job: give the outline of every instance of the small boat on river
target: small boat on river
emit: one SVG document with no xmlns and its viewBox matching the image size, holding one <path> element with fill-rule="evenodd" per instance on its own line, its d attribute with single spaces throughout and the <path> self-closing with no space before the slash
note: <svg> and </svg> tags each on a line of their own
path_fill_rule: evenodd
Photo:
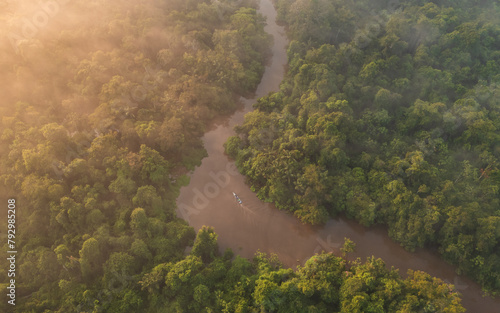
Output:
<svg viewBox="0 0 500 313">
<path fill-rule="evenodd" d="M 240 205 L 242 204 L 242 201 L 241 200 L 236 193 L 233 192 L 233 195 Z"/>
</svg>

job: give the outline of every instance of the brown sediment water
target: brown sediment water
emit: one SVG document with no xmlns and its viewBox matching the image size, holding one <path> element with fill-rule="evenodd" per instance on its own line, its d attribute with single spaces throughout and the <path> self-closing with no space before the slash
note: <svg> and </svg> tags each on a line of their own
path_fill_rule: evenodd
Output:
<svg viewBox="0 0 500 313">
<path fill-rule="evenodd" d="M 484 297 L 479 285 L 466 277 L 457 275 L 455 267 L 445 262 L 436 253 L 421 248 L 412 254 L 390 239 L 384 226 L 367 228 L 345 218 L 332 219 L 324 225 L 319 227 L 302 224 L 289 213 L 276 209 L 273 205 L 260 201 L 245 183 L 245 177 L 235 170 L 234 161 L 228 159 L 224 152 L 223 144 L 229 136 L 234 135 L 233 127 L 243 122 L 244 114 L 252 110 L 252 104 L 259 98 L 279 89 L 280 83 L 284 76 L 287 62 L 286 47 L 288 43 L 284 28 L 276 24 L 276 11 L 270 0 L 261 0 L 259 12 L 267 18 L 265 30 L 273 36 L 272 56 L 253 99 L 241 99 L 245 106 L 227 119 L 218 122 L 204 135 L 203 140 L 208 156 L 202 160 L 202 164 L 191 173 L 189 185 L 181 189 L 177 202 L 179 216 L 187 220 L 197 231 L 204 225 L 213 226 L 218 236 L 218 242 L 222 251 L 230 247 L 235 253 L 247 258 L 252 258 L 256 251 L 277 254 L 279 258 L 286 266 L 291 267 L 301 264 L 311 256 L 323 250 L 337 253 L 346 236 L 356 243 L 356 251 L 351 254 L 351 258 L 359 257 L 363 260 L 372 255 L 385 261 L 388 266 L 398 268 L 403 275 L 410 269 L 424 271 L 454 285 L 462 295 L 462 303 L 468 312 L 495 313 L 500 312 L 500 299 Z M 233 195 L 233 191 L 244 202 L 240 206 Z"/>
</svg>

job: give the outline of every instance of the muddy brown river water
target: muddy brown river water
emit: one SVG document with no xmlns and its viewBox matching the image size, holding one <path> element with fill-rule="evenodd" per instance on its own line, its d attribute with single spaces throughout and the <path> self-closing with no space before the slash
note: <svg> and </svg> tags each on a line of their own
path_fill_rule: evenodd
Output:
<svg viewBox="0 0 500 313">
<path fill-rule="evenodd" d="M 260 201 L 245 183 L 245 177 L 238 173 L 234 164 L 224 153 L 223 143 L 234 133 L 233 127 L 243 122 L 244 114 L 252 110 L 252 105 L 258 98 L 278 90 L 285 73 L 285 67 L 287 62 L 286 47 L 288 43 L 284 28 L 276 24 L 276 11 L 270 0 L 261 0 L 259 12 L 267 18 L 266 31 L 274 37 L 273 54 L 253 99 L 241 99 L 245 106 L 229 118 L 216 123 L 204 136 L 203 141 L 209 156 L 202 160 L 202 164 L 191 173 L 189 185 L 181 189 L 177 202 L 179 215 L 198 231 L 203 225 L 213 226 L 218 236 L 218 243 L 222 251 L 229 247 L 237 254 L 251 259 L 257 250 L 268 253 L 275 253 L 286 266 L 291 267 L 301 264 L 311 256 L 323 250 L 338 254 L 345 236 L 356 242 L 356 251 L 351 254 L 352 258 L 359 257 L 363 260 L 372 255 L 383 259 L 387 265 L 397 267 L 403 275 L 410 269 L 424 271 L 454 285 L 463 297 L 462 303 L 468 312 L 481 313 L 500 313 L 500 300 L 484 296 L 477 284 L 466 277 L 457 275 L 454 267 L 444 261 L 436 254 L 423 248 L 411 254 L 389 238 L 386 230 L 382 227 L 366 228 L 353 221 L 343 218 L 331 219 L 325 226 L 317 227 L 302 224 L 289 213 L 276 209 L 273 205 Z M 243 205 L 239 205 L 233 196 L 234 191 L 243 200 Z"/>
</svg>

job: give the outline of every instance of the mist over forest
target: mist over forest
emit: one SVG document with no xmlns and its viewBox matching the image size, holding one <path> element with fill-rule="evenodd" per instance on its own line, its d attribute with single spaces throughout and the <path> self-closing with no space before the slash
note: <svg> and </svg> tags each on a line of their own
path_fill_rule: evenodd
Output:
<svg viewBox="0 0 500 313">
<path fill-rule="evenodd" d="M 0 2 L 0 204 L 16 199 L 15 237 L 6 235 L 13 219 L 1 212 L 0 288 L 6 291 L 15 279 L 15 307 L 2 295 L 0 311 L 10 312 L 465 312 L 457 289 L 422 271 L 409 271 L 405 277 L 379 259 L 349 260 L 355 244 L 346 238 L 340 254 L 316 254 L 295 270 L 284 267 L 276 256 L 258 253 L 249 261 L 230 250 L 220 251 L 215 230 L 208 225 L 197 232 L 176 214 L 176 198 L 206 154 L 201 138 L 216 118 L 233 114 L 241 105 L 239 98 L 254 94 L 271 56 L 272 37 L 264 31 L 265 21 L 255 0 L 122 0 L 25 0 Z M 260 198 L 310 224 L 319 225 L 342 214 L 366 226 L 381 224 L 388 228 L 390 237 L 410 251 L 420 248 L 432 249 L 473 279 L 488 293 L 497 296 L 500 289 L 500 8 L 491 1 L 402 1 L 278 0 L 273 2 L 289 37 L 287 74 L 278 91 L 260 99 L 224 147 Z M 12 238 L 17 250 L 14 277 L 8 273 L 7 251 L 14 250 L 5 238 Z"/>
</svg>

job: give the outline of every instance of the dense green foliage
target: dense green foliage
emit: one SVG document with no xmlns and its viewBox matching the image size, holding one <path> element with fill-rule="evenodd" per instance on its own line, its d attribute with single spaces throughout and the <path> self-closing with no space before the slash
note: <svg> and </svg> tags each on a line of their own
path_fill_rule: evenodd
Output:
<svg viewBox="0 0 500 313">
<path fill-rule="evenodd" d="M 382 260 L 370 259 L 364 263 L 347 261 L 329 254 L 317 255 L 296 271 L 281 268 L 277 260 L 258 254 L 252 263 L 227 252 L 221 257 L 213 229 L 203 228 L 198 234 L 175 214 L 175 201 L 179 188 L 187 179 L 184 173 L 199 163 L 204 153 L 200 138 L 212 117 L 233 112 L 238 95 L 251 93 L 258 83 L 268 51 L 269 38 L 263 30 L 263 19 L 255 12 L 255 3 L 242 1 L 167 0 L 119 1 L 67 1 L 52 13 L 45 26 L 35 20 L 37 31 L 26 36 L 22 28 L 0 28 L 0 36 L 10 41 L 2 49 L 0 64 L 3 91 L 0 109 L 0 200 L 15 197 L 17 206 L 16 235 L 16 307 L 0 302 L 0 311 L 31 312 L 314 312 L 403 312 L 414 311 L 437 312 L 462 312 L 459 296 L 450 286 L 421 272 L 412 272 L 403 281 L 396 271 L 386 269 Z M 5 13 L 0 18 L 9 25 L 17 25 L 40 15 L 40 7 L 34 8 L 29 0 L 2 4 Z M 322 192 L 320 184 L 309 191 L 308 180 L 316 178 L 312 166 L 303 179 L 304 189 L 311 194 Z M 2 282 L 6 281 L 5 268 L 2 262 Z M 7 247 L 2 241 L 2 260 Z M 294 182 L 291 175 L 286 183 Z"/>
<path fill-rule="evenodd" d="M 229 139 L 226 148 L 261 199 L 275 203 L 278 208 L 291 211 L 305 223 L 324 223 L 329 217 L 342 213 L 366 226 L 381 222 L 388 226 L 390 236 L 411 251 L 418 247 L 437 247 L 445 259 L 458 265 L 458 270 L 474 277 L 490 293 L 500 292 L 500 124 L 500 8 L 491 2 L 465 1 L 403 1 L 277 0 L 279 18 L 287 25 L 292 40 L 288 48 L 289 70 L 280 90 L 259 100 L 255 111 L 247 115 L 244 124 L 236 129 L 238 135 Z"/>
<path fill-rule="evenodd" d="M 188 257 L 176 263 L 160 264 L 144 276 L 140 283 L 148 295 L 147 302 L 151 308 L 158 307 L 163 309 L 147 311 L 154 312 L 278 312 L 286 313 L 303 312 L 336 312 L 355 313 L 380 312 L 464 312 L 457 294 L 446 284 L 436 278 L 432 278 L 426 273 L 409 271 L 407 278 L 403 280 L 395 269 L 388 270 L 381 259 L 370 258 L 363 264 L 359 260 L 348 262 L 331 254 L 315 255 L 295 271 L 283 268 L 277 259 L 258 252 L 252 262 L 237 256 L 234 260 L 232 252 L 228 251 L 222 256 L 218 255 L 216 238 L 211 228 L 202 228 L 198 234 L 193 249 Z M 197 246 L 204 246 L 204 250 L 196 249 Z"/>
<path fill-rule="evenodd" d="M 239 95 L 253 92 L 261 77 L 269 50 L 270 37 L 263 30 L 263 20 L 251 2 L 167 1 L 71 1 L 53 12 L 49 23 L 30 36 L 20 39 L 11 35 L 23 36 L 22 27 L 2 29 L 1 38 L 15 38 L 2 47 L 2 97 L 0 135 L 0 186 L 2 203 L 7 203 L 7 197 L 17 199 L 16 244 L 19 251 L 16 264 L 17 298 L 16 312 L 58 312 L 93 311 L 94 306 L 104 312 L 139 312 L 144 300 L 138 281 L 156 265 L 183 260 L 185 248 L 193 244 L 195 232 L 186 222 L 176 217 L 175 202 L 179 188 L 186 178 L 182 173 L 198 164 L 205 153 L 200 138 L 213 116 L 234 112 Z M 11 10 L 1 17 L 12 25 L 43 12 L 24 1 L 16 5 L 13 1 L 7 4 Z M 6 240 L 2 240 L 2 283 L 7 281 L 5 261 Z M 0 311 L 6 312 L 15 307 L 5 308 L 6 301 L 1 300 Z M 2 210 L 2 231 L 8 228 L 4 225 L 6 211 Z"/>
</svg>

